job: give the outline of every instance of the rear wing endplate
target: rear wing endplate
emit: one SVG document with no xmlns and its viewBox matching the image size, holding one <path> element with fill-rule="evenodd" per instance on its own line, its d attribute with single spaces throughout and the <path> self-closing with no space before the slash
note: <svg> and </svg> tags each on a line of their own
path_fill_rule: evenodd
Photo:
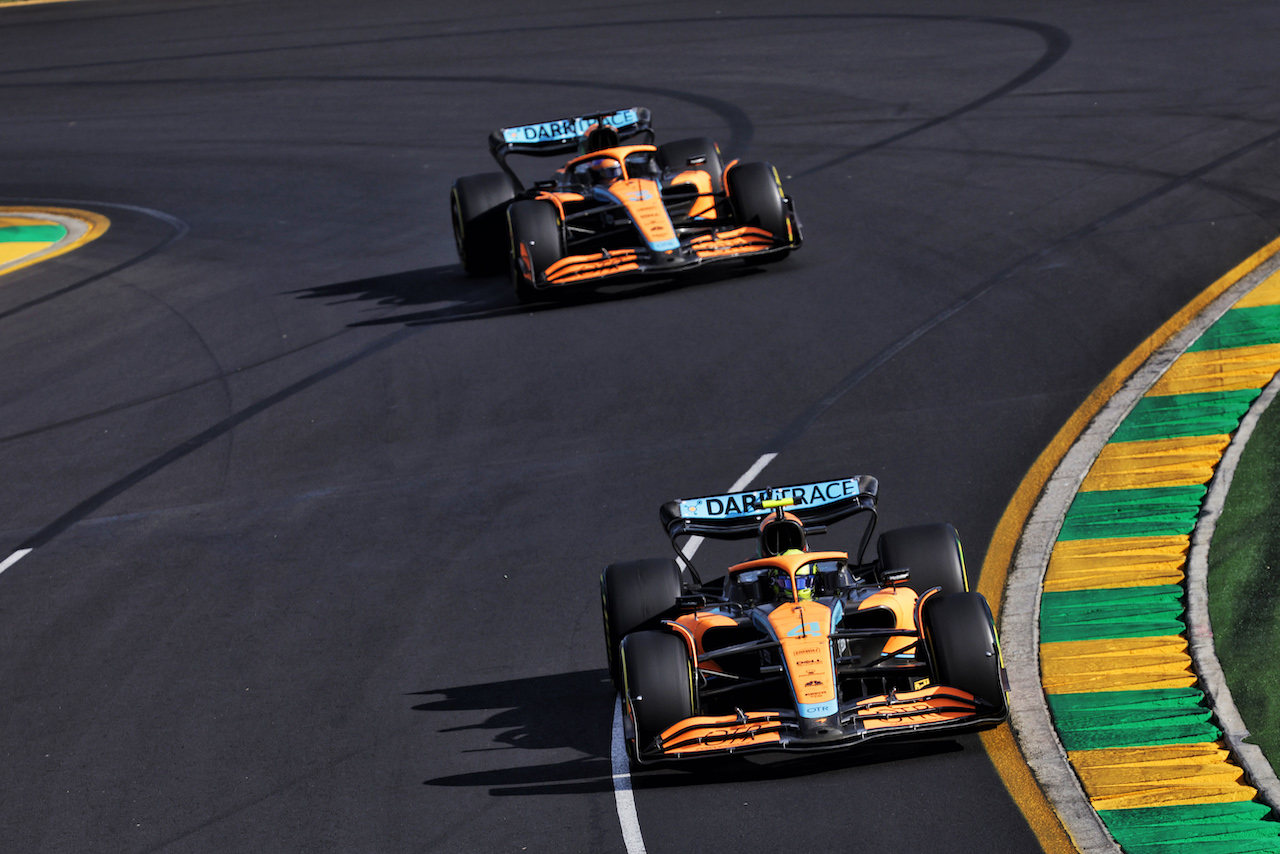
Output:
<svg viewBox="0 0 1280 854">
<path fill-rule="evenodd" d="M 683 535 L 695 535 L 718 539 L 741 539 L 755 535 L 764 516 L 773 511 L 764 506 L 764 502 L 790 498 L 794 502 L 784 509 L 800 519 L 804 525 L 822 526 L 841 520 L 860 512 L 875 509 L 879 484 L 875 476 L 861 475 L 834 480 L 671 501 L 662 505 L 659 516 L 671 541 Z"/>
</svg>

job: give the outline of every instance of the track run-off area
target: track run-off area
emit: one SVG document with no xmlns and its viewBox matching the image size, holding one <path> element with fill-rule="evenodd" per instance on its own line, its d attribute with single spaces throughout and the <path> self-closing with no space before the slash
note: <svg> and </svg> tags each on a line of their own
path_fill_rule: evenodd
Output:
<svg viewBox="0 0 1280 854">
<path fill-rule="evenodd" d="M 1086 481 L 1136 439 L 1089 432 L 1111 410 L 1205 390 L 1131 390 L 1147 357 L 1265 345 L 1201 340 L 1198 319 L 1247 310 L 1222 295 L 1256 285 L 1280 226 L 1277 12 L 1270 3 L 1089 6 L 1062 3 L 895 6 L 802 2 L 782 14 L 768 4 L 597 6 L 484 2 L 453 11 L 393 0 L 195 4 L 85 0 L 0 8 L 0 84 L 11 131 L 1 140 L 0 299 L 0 681 L 10 692 L 0 724 L 6 781 L 0 835 L 16 851 L 382 850 L 757 851 L 888 847 L 962 852 L 1131 849 L 1138 806 L 1092 788 L 1097 762 L 1135 744 L 1077 745 L 1057 730 L 1075 807 L 1056 793 L 1020 721 L 985 735 L 881 746 L 818 758 L 737 760 L 633 771 L 615 760 L 615 706 L 601 642 L 597 576 L 607 562 L 668 553 L 656 509 L 672 497 L 865 473 L 881 481 L 881 529 L 948 520 L 960 530 L 971 575 L 999 609 L 1009 667 L 1049 662 L 1062 646 L 1173 637 L 1137 586 L 1064 588 L 1055 573 L 1078 541 L 1185 534 L 1044 535 L 1048 565 L 1033 634 L 1009 627 L 1023 531 L 1073 530 L 1087 498 L 1036 528 L 1035 498 L 1059 488 L 1058 461 L 1086 459 L 1070 495 L 1187 486 Z M 660 141 L 710 135 L 730 158 L 774 163 L 805 227 L 805 247 L 779 264 L 521 306 L 505 278 L 467 278 L 455 257 L 446 198 L 456 176 L 491 170 L 486 137 L 496 127 L 635 105 L 651 108 Z M 1099 627 L 1099 609 L 1163 623 L 1145 634 Z M 703 572 L 743 557 L 729 544 L 703 543 L 697 557 Z M 1086 701 L 1045 684 L 1055 722 Z M 1087 622 L 1050 631 L 1043 608 Z M 820 546 L 850 548 L 837 525 Z"/>
</svg>

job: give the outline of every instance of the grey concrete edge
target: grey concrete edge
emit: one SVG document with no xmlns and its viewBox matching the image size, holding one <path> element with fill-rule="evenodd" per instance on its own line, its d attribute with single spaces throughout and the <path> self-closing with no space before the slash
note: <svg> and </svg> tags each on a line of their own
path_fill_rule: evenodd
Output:
<svg viewBox="0 0 1280 854">
<path fill-rule="evenodd" d="M 1240 458 L 1260 417 L 1280 391 L 1280 374 L 1276 375 L 1250 407 L 1233 437 L 1210 484 L 1200 516 L 1192 535 L 1187 580 L 1188 597 L 1187 620 L 1191 651 L 1196 673 L 1234 759 L 1243 769 L 1248 780 L 1265 803 L 1280 814 L 1280 782 L 1272 766 L 1258 746 L 1243 742 L 1249 733 L 1234 702 L 1215 651 L 1208 607 L 1207 575 L 1210 545 Z"/>
<path fill-rule="evenodd" d="M 1002 649 L 1010 680 L 1011 726 L 1032 772 L 1081 854 L 1117 854 L 1121 850 L 1088 800 L 1053 725 L 1040 678 L 1039 645 L 1039 615 L 1042 586 L 1050 555 L 1066 514 L 1086 474 L 1116 429 L 1147 391 L 1196 340 L 1233 305 L 1280 266 L 1280 254 L 1272 256 L 1224 292 L 1158 349 L 1103 407 L 1065 455 L 1039 496 L 1021 536 L 1006 584 L 1000 618 Z"/>
<path fill-rule="evenodd" d="M 90 224 L 84 220 L 55 213 L 5 210 L 0 204 L 0 216 L 38 220 L 54 221 L 67 228 L 67 234 L 61 239 L 37 253 L 25 256 L 11 262 L 0 264 L 0 275 L 9 270 L 31 264 L 60 251 L 69 244 L 81 239 L 90 229 Z"/>
</svg>

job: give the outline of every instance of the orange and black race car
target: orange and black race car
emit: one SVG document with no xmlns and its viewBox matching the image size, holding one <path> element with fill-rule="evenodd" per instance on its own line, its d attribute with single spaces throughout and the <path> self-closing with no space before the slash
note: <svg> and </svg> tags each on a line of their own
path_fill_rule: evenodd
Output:
<svg viewBox="0 0 1280 854">
<path fill-rule="evenodd" d="M 959 538 L 951 524 L 934 524 L 891 530 L 878 537 L 876 559 L 863 560 L 875 526 L 878 483 L 874 477 L 859 477 L 669 502 L 661 507 L 661 519 L 680 559 L 639 560 L 610 564 L 600 577 L 610 674 L 623 699 L 625 735 L 631 757 L 639 763 L 761 750 L 805 751 L 844 748 L 881 738 L 917 738 L 993 728 L 1008 718 L 1008 685 L 990 609 L 983 595 L 969 590 Z M 726 576 L 704 583 L 679 546 L 681 537 L 757 538 L 756 557 L 728 568 Z M 827 525 L 857 514 L 866 516 L 857 554 L 810 549 L 808 539 Z"/>
<path fill-rule="evenodd" d="M 644 276 L 667 276 L 712 262 L 748 258 L 760 262 L 779 260 L 802 242 L 799 220 L 773 166 L 764 162 L 722 164 L 718 146 L 708 138 L 693 138 L 655 145 L 649 110 L 640 107 L 497 130 L 490 135 L 490 150 L 503 171 L 459 177 L 451 189 L 451 216 L 459 256 L 466 272 L 479 275 L 510 269 L 518 294 L 525 299 L 559 288 Z M 550 178 L 526 187 L 506 159 L 514 153 L 544 157 L 570 156 Z"/>
</svg>

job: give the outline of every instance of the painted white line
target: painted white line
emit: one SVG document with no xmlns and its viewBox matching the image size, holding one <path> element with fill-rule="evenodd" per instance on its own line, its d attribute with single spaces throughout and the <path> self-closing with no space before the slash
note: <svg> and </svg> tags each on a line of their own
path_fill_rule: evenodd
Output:
<svg viewBox="0 0 1280 854">
<path fill-rule="evenodd" d="M 744 490 L 777 455 L 777 453 L 765 453 L 726 491 L 732 493 Z M 704 540 L 702 536 L 692 536 L 680 552 L 686 560 L 690 560 Z"/>
<path fill-rule="evenodd" d="M 2 562 L 0 562 L 0 573 L 11 567 L 33 550 L 29 548 L 17 550 Z"/>
<path fill-rule="evenodd" d="M 646 850 L 640 828 L 630 776 L 630 766 L 625 743 L 623 728 L 622 697 L 618 694 L 615 701 L 611 741 L 611 762 L 615 801 L 624 843 L 628 854 L 645 854 Z M 778 454 L 766 452 L 729 488 L 728 492 L 737 492 L 745 489 Z M 688 541 L 682 551 L 686 559 L 690 558 L 705 538 L 695 536 Z"/>
<path fill-rule="evenodd" d="M 612 772 L 616 806 L 624 842 L 628 854 L 645 854 L 646 850 L 639 825 L 629 771 L 629 763 L 623 735 L 622 699 L 620 693 L 616 699 L 614 712 L 611 751 Z"/>
<path fill-rule="evenodd" d="M 730 493 L 744 490 L 777 455 L 777 453 L 766 453 L 759 458 L 728 490 Z"/>
</svg>

